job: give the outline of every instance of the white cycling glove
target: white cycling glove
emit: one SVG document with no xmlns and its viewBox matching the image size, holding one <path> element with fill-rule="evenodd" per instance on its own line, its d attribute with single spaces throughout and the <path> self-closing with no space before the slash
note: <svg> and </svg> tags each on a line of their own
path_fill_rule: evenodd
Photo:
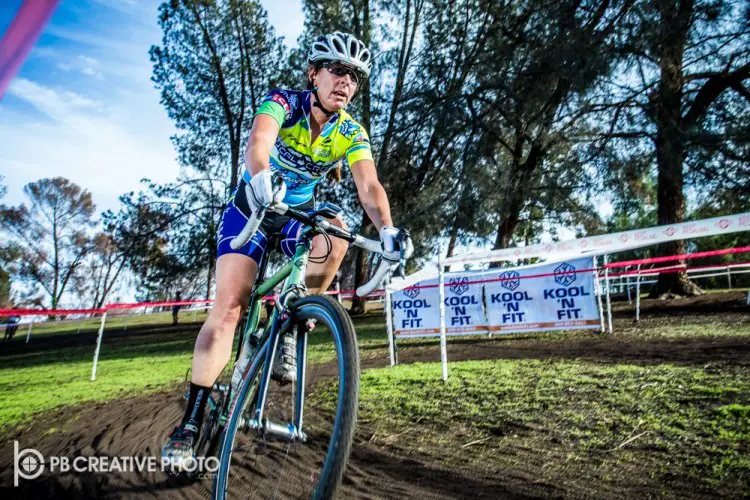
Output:
<svg viewBox="0 0 750 500">
<path fill-rule="evenodd" d="M 402 248 L 404 251 L 404 257 L 409 258 L 413 252 L 413 244 L 408 232 L 401 229 L 389 226 L 383 226 L 379 231 L 383 252 L 383 258 L 391 264 L 392 270 L 399 265 Z"/>
<path fill-rule="evenodd" d="M 286 187 L 285 183 L 281 182 L 281 189 L 274 195 L 273 189 L 272 174 L 270 169 L 264 169 L 251 177 L 250 181 L 245 187 L 246 197 L 251 210 L 255 213 L 263 207 L 269 206 L 272 202 L 280 202 L 284 197 L 286 193 Z"/>
</svg>

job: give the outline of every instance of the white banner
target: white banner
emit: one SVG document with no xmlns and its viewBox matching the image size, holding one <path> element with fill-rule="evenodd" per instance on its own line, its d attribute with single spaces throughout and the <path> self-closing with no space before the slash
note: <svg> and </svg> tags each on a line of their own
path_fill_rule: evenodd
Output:
<svg viewBox="0 0 750 500">
<path fill-rule="evenodd" d="M 438 280 L 430 280 L 417 283 L 398 292 L 392 294 L 392 306 L 394 318 L 394 336 L 430 336 L 439 334 L 440 325 L 439 310 L 439 292 L 437 286 L 426 288 L 420 288 L 425 285 L 436 285 Z"/>
<path fill-rule="evenodd" d="M 445 277 L 445 297 L 444 301 L 446 314 L 446 332 L 453 335 L 483 333 L 487 333 L 487 322 L 483 304 L 483 283 L 475 283 L 481 279 L 477 273 Z"/>
<path fill-rule="evenodd" d="M 572 258 L 586 254 L 599 255 L 624 251 L 671 241 L 718 235 L 750 230 L 750 212 L 701 220 L 628 231 L 551 243 L 546 243 L 456 256 L 445 259 L 444 265 L 473 262 L 486 262 L 537 257 L 552 258 Z"/>
<path fill-rule="evenodd" d="M 489 326 L 492 332 L 505 333 L 570 329 L 595 329 L 600 327 L 600 320 L 595 293 L 592 258 L 583 258 L 565 262 L 519 269 L 500 270 L 482 275 L 482 279 L 502 279 L 485 283 L 485 288 Z"/>
<path fill-rule="evenodd" d="M 392 295 L 394 318 L 394 334 L 400 337 L 415 337 L 438 336 L 440 331 L 439 310 L 439 291 L 437 287 L 419 288 L 424 285 L 437 285 L 438 280 L 427 280 L 405 289 Z M 483 296 L 482 283 L 471 283 L 479 279 L 476 274 L 446 276 L 445 287 L 446 332 L 452 335 L 465 335 L 488 332 L 488 327 L 483 305 Z"/>
</svg>

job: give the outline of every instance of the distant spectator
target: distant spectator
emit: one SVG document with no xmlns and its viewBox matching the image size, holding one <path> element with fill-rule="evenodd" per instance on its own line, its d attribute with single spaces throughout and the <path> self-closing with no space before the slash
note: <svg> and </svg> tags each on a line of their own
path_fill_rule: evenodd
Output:
<svg viewBox="0 0 750 500">
<path fill-rule="evenodd" d="M 11 340 L 16 332 L 18 327 L 18 323 L 20 322 L 20 316 L 12 316 L 8 318 L 8 322 L 6 325 L 4 340 L 9 339 L 7 340 Z"/>
<path fill-rule="evenodd" d="M 172 314 L 173 322 L 172 324 L 173 326 L 178 324 L 178 314 L 181 307 L 181 305 L 174 304 L 172 308 Z M 181 301 L 181 292 L 177 290 L 176 295 L 174 300 L 177 301 Z"/>
</svg>

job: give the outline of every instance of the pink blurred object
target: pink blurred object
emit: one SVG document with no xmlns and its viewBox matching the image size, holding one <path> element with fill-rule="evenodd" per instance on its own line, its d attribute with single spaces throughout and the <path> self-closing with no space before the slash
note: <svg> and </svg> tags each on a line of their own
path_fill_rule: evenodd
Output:
<svg viewBox="0 0 750 500">
<path fill-rule="evenodd" d="M 17 72 L 47 23 L 59 0 L 24 0 L 5 34 L 0 41 L 0 99 L 2 99 L 11 80 Z"/>
</svg>

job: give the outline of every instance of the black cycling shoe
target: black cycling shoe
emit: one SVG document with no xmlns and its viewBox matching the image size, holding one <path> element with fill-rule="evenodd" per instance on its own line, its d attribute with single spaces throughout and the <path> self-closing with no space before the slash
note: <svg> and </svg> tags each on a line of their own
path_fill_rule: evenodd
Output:
<svg viewBox="0 0 750 500">
<path fill-rule="evenodd" d="M 194 458 L 194 449 L 198 438 L 197 427 L 188 423 L 177 426 L 170 434 L 167 442 L 162 451 L 162 463 L 167 466 L 167 471 L 176 474 L 186 470 L 185 464 L 187 460 Z"/>
</svg>

